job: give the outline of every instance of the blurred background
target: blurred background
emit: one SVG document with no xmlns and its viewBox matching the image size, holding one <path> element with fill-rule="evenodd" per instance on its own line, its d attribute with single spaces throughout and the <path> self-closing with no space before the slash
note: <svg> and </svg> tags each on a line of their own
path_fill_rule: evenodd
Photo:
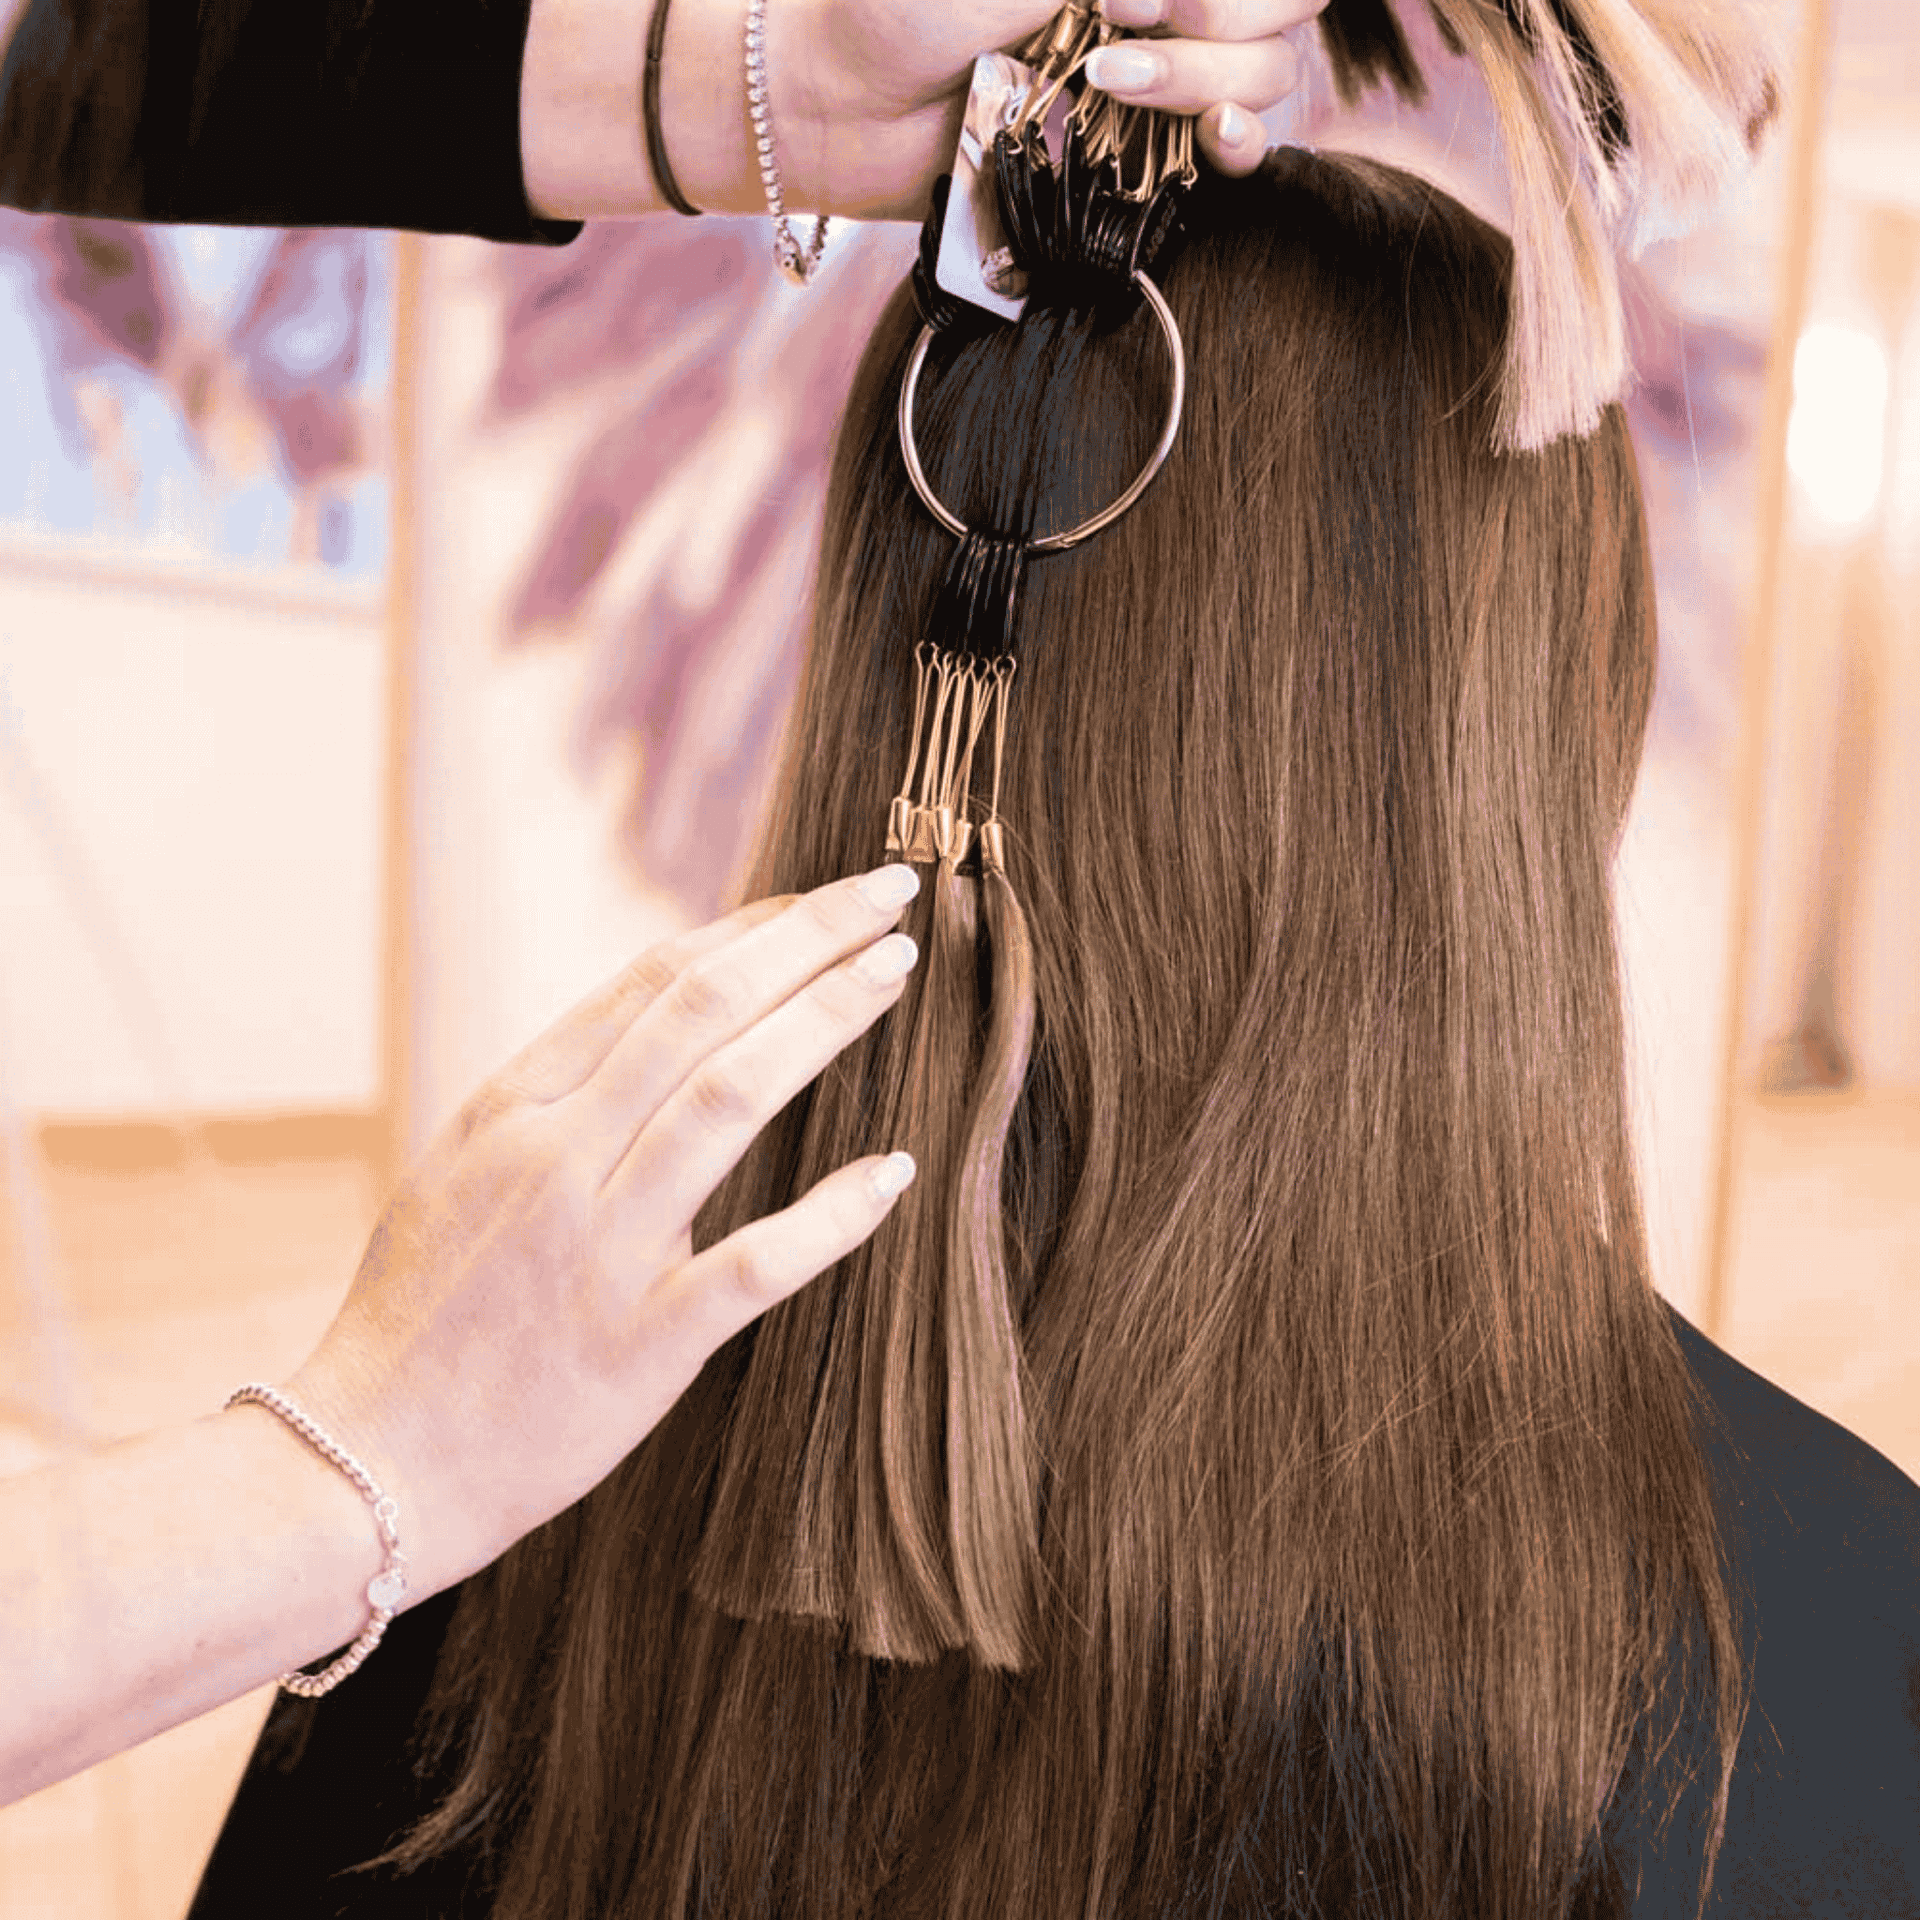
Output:
<svg viewBox="0 0 1920 1920">
<path fill-rule="evenodd" d="M 333 1317 L 390 1183 L 484 1075 L 649 942 L 717 913 L 740 872 L 797 672 L 828 438 L 868 324 L 911 258 L 909 228 L 843 229 L 813 289 L 785 285 L 762 221 L 596 223 L 564 251 L 382 234 L 147 228 L 0 213 L 0 1472 L 217 1407 L 237 1383 L 291 1372 Z M 1629 405 L 1657 543 L 1663 653 L 1651 738 L 1617 877 L 1642 1171 L 1660 1289 L 1711 1338 L 1920 1477 L 1920 657 L 1913 605 L 1920 537 L 1920 19 L 1904 0 L 1806 0 L 1790 108 L 1759 167 L 1710 225 L 1648 247 L 1628 281 L 1638 382 Z M 19 1920 L 178 1920 L 271 1697 L 266 1689 L 0 1813 L 0 1912 Z M 1423 172 L 1500 218 L 1471 81 L 1436 58 L 1428 108 L 1345 113 L 1317 86 L 1270 120 L 1275 138 L 1370 151 Z"/>
</svg>

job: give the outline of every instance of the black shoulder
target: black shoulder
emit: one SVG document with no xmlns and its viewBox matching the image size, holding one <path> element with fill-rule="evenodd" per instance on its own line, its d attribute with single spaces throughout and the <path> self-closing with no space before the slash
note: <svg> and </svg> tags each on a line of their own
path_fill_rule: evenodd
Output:
<svg viewBox="0 0 1920 1920">
<path fill-rule="evenodd" d="M 1668 1312 L 1685 1357 L 1716 1419 L 1704 1437 L 1734 1511 L 1754 1534 L 1757 1551 L 1795 1546 L 1797 1564 L 1811 1574 L 1803 1556 L 1812 1553 L 1849 1573 L 1851 1590 L 1863 1601 L 1883 1587 L 1882 1598 L 1913 1604 L 1920 1572 L 1920 1484 L 1866 1441 L 1733 1358 L 1669 1306 Z"/>
<path fill-rule="evenodd" d="M 1711 1416 L 1702 1437 L 1716 1476 L 1729 1565 L 1748 1607 L 1753 1702 L 1740 1748 L 1713 1913 L 1744 1920 L 1796 1915 L 1866 1920 L 1920 1920 L 1920 1485 L 1865 1441 L 1737 1361 L 1669 1308 L 1677 1337 Z"/>
<path fill-rule="evenodd" d="M 395 1618 L 365 1667 L 327 1695 L 309 1700 L 278 1692 L 199 1882 L 186 1920 L 334 1920 L 343 1913 L 361 1920 L 428 1920 L 485 1909 L 472 1895 L 474 1860 L 449 1857 L 408 1878 L 384 1869 L 364 1876 L 348 1871 L 381 1851 L 442 1798 L 452 1781 L 422 1772 L 411 1744 L 460 1592 L 456 1585 Z"/>
</svg>

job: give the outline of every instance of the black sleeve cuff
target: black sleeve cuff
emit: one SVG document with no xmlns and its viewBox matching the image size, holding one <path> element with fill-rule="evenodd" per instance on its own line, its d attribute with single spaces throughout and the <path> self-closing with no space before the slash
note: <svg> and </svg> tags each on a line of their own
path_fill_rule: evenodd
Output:
<svg viewBox="0 0 1920 1920">
<path fill-rule="evenodd" d="M 559 245 L 576 237 L 582 223 L 541 219 L 526 202 L 519 142 L 520 77 L 531 0 L 183 0 L 110 0 L 81 35 L 67 0 L 31 0 L 0 71 L 0 199 L 25 209 L 169 223 L 386 228 L 468 234 L 496 241 Z"/>
</svg>

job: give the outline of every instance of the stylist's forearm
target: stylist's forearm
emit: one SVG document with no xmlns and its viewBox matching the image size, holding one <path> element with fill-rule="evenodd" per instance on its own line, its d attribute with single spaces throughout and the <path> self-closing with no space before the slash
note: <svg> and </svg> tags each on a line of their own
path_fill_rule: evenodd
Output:
<svg viewBox="0 0 1920 1920">
<path fill-rule="evenodd" d="M 242 1406 L 0 1482 L 0 1642 L 6 1666 L 0 1693 L 0 1805 L 12 1801 L 263 1685 L 350 1642 L 368 1622 L 365 1588 L 385 1561 L 372 1509 L 350 1482 L 264 1408 Z M 410 1514 L 400 1515 L 401 1550 L 410 1551 Z M 425 1596 L 412 1564 L 409 1603 Z"/>
<path fill-rule="evenodd" d="M 769 0 L 767 34 L 770 103 L 786 200 L 793 211 L 918 220 L 924 212 L 925 184 L 950 160 L 960 124 L 958 103 L 885 105 L 853 48 L 837 45 L 834 10 L 822 0 Z M 521 136 L 525 188 L 535 211 L 552 218 L 622 217 L 658 211 L 665 203 L 652 178 L 641 119 L 641 82 L 653 0 L 533 0 L 522 75 Z M 714 213 L 758 213 L 766 208 L 745 103 L 742 40 L 748 0 L 672 0 L 662 63 L 662 126 L 674 175 L 692 203 Z"/>
</svg>

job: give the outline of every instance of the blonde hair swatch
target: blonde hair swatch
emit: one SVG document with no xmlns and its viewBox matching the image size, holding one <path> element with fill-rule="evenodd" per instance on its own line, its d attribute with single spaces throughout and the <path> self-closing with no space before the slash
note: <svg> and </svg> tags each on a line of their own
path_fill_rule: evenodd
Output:
<svg viewBox="0 0 1920 1920">
<path fill-rule="evenodd" d="M 1450 52 L 1466 57 L 1484 83 L 1498 127 L 1511 197 L 1516 282 L 1495 440 L 1502 450 L 1536 449 L 1563 435 L 1592 433 L 1607 402 L 1623 396 L 1630 374 L 1617 263 L 1653 230 L 1667 230 L 1705 215 L 1745 168 L 1778 109 L 1789 18 L 1780 0 L 1399 0 L 1403 11 L 1422 7 Z M 1402 19 L 1381 0 L 1333 0 L 1319 20 L 1323 58 L 1342 99 L 1355 106 L 1369 86 L 1384 82 L 1414 105 L 1427 98 L 1427 81 Z"/>
</svg>

